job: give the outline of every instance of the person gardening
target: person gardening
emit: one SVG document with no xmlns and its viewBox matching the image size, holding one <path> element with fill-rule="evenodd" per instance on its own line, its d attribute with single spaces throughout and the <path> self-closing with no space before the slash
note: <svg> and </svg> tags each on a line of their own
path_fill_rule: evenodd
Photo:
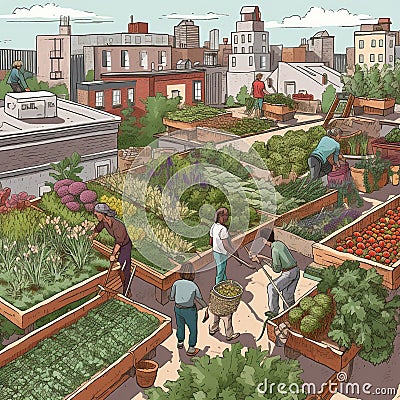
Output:
<svg viewBox="0 0 400 400">
<path fill-rule="evenodd" d="M 215 212 L 214 222 L 210 230 L 210 245 L 212 245 L 214 258 L 216 265 L 216 284 L 226 280 L 226 269 L 228 256 L 233 254 L 237 256 L 237 252 L 233 248 L 226 225 L 230 214 L 226 208 L 220 208 Z"/>
<path fill-rule="evenodd" d="M 129 284 L 131 269 L 131 259 L 132 243 L 125 226 L 120 220 L 116 219 L 116 211 L 112 209 L 105 203 L 98 203 L 94 209 L 94 214 L 99 222 L 95 227 L 92 234 L 88 237 L 92 240 L 104 229 L 114 238 L 115 244 L 112 253 L 109 258 L 110 262 L 118 261 L 123 269 L 124 277 L 123 294 L 125 294 Z M 129 287 L 129 296 L 133 295 L 132 294 Z"/>
<path fill-rule="evenodd" d="M 311 154 L 308 160 L 311 178 L 309 179 L 312 181 L 316 180 L 325 176 L 331 172 L 336 168 L 340 168 L 340 164 L 339 160 L 345 161 L 343 156 L 340 152 L 340 141 L 342 130 L 338 128 L 327 129 L 327 135 L 322 138 L 316 148 Z"/>
<path fill-rule="evenodd" d="M 14 61 L 7 82 L 15 93 L 19 93 L 27 91 L 31 91 L 30 90 L 27 84 L 22 70 L 21 70 L 23 65 L 22 61 Z"/>
<path fill-rule="evenodd" d="M 270 311 L 265 314 L 273 317 L 279 314 L 279 295 L 276 288 L 280 291 L 287 304 L 283 305 L 285 310 L 289 307 L 293 306 L 295 302 L 295 292 L 300 276 L 300 271 L 296 261 L 286 245 L 282 241 L 275 241 L 273 229 L 269 234 L 268 239 L 264 239 L 264 244 L 271 247 L 272 260 L 262 255 L 258 255 L 253 258 L 264 258 L 275 273 L 282 273 L 279 277 L 273 280 L 274 284 L 269 283 L 267 287 L 269 309 Z M 252 258 L 252 253 L 248 255 Z"/>
<path fill-rule="evenodd" d="M 255 80 L 252 84 L 252 89 L 251 93 L 254 99 L 255 103 L 255 117 L 260 118 L 262 117 L 262 109 L 264 97 L 264 95 L 267 95 L 268 93 L 266 89 L 264 81 L 261 80 L 264 74 L 258 73 Z"/>
<path fill-rule="evenodd" d="M 180 280 L 176 281 L 171 288 L 170 300 L 175 302 L 175 312 L 177 328 L 176 334 L 178 342 L 177 346 L 179 350 L 184 347 L 185 333 L 185 325 L 187 325 L 189 330 L 189 347 L 186 354 L 191 357 L 196 355 L 201 349 L 196 348 L 198 333 L 198 311 L 195 304 L 195 300 L 204 308 L 208 306 L 203 299 L 199 288 L 195 282 L 195 271 L 192 263 L 186 262 L 181 267 L 179 272 L 180 276 Z"/>
</svg>

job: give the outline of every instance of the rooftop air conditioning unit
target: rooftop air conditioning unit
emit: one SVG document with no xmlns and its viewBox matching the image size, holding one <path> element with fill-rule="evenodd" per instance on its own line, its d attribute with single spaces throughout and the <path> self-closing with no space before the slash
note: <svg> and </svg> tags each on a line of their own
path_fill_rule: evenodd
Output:
<svg viewBox="0 0 400 400">
<path fill-rule="evenodd" d="M 44 91 L 39 91 L 37 92 L 10 93 L 5 96 L 4 105 L 4 112 L 12 117 L 22 120 L 23 119 L 46 118 L 52 118 L 57 116 L 57 97 L 52 93 Z"/>
</svg>

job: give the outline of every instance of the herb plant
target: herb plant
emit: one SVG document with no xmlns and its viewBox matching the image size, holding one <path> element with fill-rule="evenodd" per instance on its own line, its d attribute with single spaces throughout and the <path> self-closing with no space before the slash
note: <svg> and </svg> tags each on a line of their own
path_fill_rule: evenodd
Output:
<svg viewBox="0 0 400 400">
<path fill-rule="evenodd" d="M 78 153 L 74 152 L 71 156 L 66 158 L 59 162 L 50 164 L 51 168 L 55 171 L 49 174 L 56 182 L 60 180 L 66 179 L 70 179 L 74 181 L 82 181 L 82 179 L 77 175 L 82 172 L 84 167 L 78 165 L 81 161 L 81 157 Z M 46 182 L 46 186 L 47 185 L 53 188 L 55 183 L 50 182 Z"/>
<path fill-rule="evenodd" d="M 394 343 L 397 333 L 397 327 L 399 323 L 400 296 L 395 296 L 391 301 L 387 301 L 388 291 L 382 287 L 383 277 L 373 269 L 366 270 L 359 267 L 359 262 L 346 261 L 339 268 L 333 267 L 326 268 L 322 274 L 322 279 L 318 286 L 319 293 L 331 292 L 336 303 L 336 314 L 331 324 L 328 336 L 340 345 L 346 348 L 350 348 L 352 344 L 363 347 L 359 353 L 360 357 L 376 366 L 387 360 L 392 356 L 394 349 Z"/>
</svg>

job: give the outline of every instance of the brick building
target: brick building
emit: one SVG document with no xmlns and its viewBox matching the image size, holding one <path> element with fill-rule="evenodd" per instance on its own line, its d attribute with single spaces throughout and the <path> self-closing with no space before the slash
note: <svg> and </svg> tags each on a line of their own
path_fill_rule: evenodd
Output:
<svg viewBox="0 0 400 400">
<path fill-rule="evenodd" d="M 189 105 L 193 105 L 199 102 L 204 102 L 205 96 L 205 72 L 193 69 L 177 70 L 128 73 L 130 72 L 118 73 L 105 73 L 101 75 L 102 80 L 93 82 L 83 82 L 78 84 L 78 102 L 96 108 L 101 109 L 113 114 L 121 116 L 121 111 L 128 106 L 128 99 L 134 105 L 134 114 L 138 119 L 145 114 L 145 102 L 148 97 L 154 97 L 158 93 L 170 98 L 180 96 L 183 98 L 182 102 Z"/>
</svg>

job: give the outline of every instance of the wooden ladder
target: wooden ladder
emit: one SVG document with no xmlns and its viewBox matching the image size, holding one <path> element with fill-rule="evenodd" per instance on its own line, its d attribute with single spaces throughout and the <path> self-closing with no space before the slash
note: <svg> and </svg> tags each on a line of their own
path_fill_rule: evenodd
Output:
<svg viewBox="0 0 400 400">
<path fill-rule="evenodd" d="M 343 118 L 347 118 L 349 117 L 354 103 L 355 97 L 351 94 L 350 94 L 345 107 L 341 116 Z"/>
<path fill-rule="evenodd" d="M 339 103 L 339 99 L 337 95 L 336 95 L 334 100 L 326 116 L 324 121 L 323 126 L 326 129 L 329 125 L 330 121 L 331 121 L 334 115 L 336 110 Z"/>
</svg>

